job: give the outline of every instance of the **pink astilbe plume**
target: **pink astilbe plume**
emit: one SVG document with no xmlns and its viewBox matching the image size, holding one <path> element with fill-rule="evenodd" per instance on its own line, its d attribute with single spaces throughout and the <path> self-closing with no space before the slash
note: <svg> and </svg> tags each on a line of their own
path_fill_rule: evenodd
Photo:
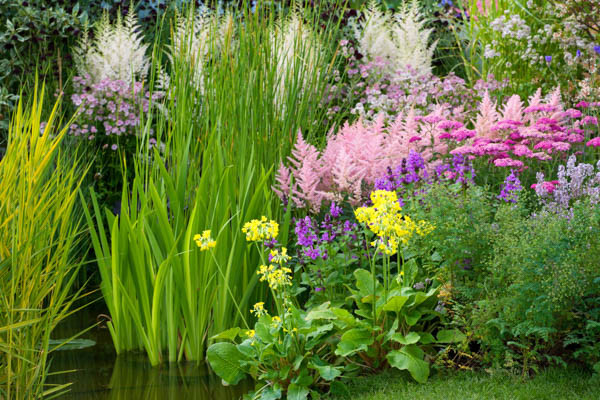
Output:
<svg viewBox="0 0 600 400">
<path fill-rule="evenodd" d="M 298 207 L 309 207 L 318 213 L 320 207 L 321 196 L 318 192 L 318 186 L 320 182 L 320 178 L 319 174 L 320 168 L 319 152 L 314 146 L 306 142 L 299 130 L 297 137 L 291 156 L 288 159 L 291 165 L 291 171 L 295 180 L 295 185 L 291 189 L 290 197 Z"/>
<path fill-rule="evenodd" d="M 523 103 L 518 95 L 514 94 L 516 95 L 511 96 L 506 103 L 503 108 L 502 115 L 502 119 L 512 121 L 523 122 Z"/>
<path fill-rule="evenodd" d="M 293 189 L 292 186 L 292 180 L 291 173 L 290 169 L 286 167 L 281 161 L 280 165 L 275 176 L 275 183 L 272 187 L 273 192 L 281 199 L 286 203 L 291 199 L 291 194 L 292 190 L 295 190 L 295 184 Z"/>
<path fill-rule="evenodd" d="M 479 107 L 479 113 L 475 122 L 475 129 L 478 137 L 487 137 L 491 139 L 495 139 L 496 137 L 495 132 L 491 128 L 498 122 L 499 116 L 498 112 L 496 110 L 496 106 L 495 102 L 491 100 L 489 93 L 486 91 L 482 100 Z"/>
<path fill-rule="evenodd" d="M 362 186 L 362 182 L 365 176 L 364 173 L 365 169 L 356 163 L 354 161 L 351 155 L 345 152 L 340 152 L 337 157 L 337 161 L 333 167 L 332 174 L 334 184 L 336 189 L 341 193 L 346 193 L 350 194 L 349 200 L 352 205 L 359 205 L 362 200 L 362 194 L 361 190 Z M 336 200 L 332 194 L 330 194 L 329 198 L 333 201 Z"/>
</svg>

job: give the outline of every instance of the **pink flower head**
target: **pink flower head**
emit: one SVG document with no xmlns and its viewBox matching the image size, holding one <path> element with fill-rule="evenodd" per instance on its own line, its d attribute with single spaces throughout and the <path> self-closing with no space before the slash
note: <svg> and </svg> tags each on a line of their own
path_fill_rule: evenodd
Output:
<svg viewBox="0 0 600 400">
<path fill-rule="evenodd" d="M 570 150 L 571 146 L 569 143 L 563 142 L 554 142 L 552 143 L 552 147 L 554 150 L 561 151 L 566 151 Z"/>
<path fill-rule="evenodd" d="M 472 130 L 462 128 L 457 130 L 451 134 L 452 138 L 456 140 L 457 141 L 462 141 L 466 139 L 471 138 L 475 136 L 476 132 Z"/>
<path fill-rule="evenodd" d="M 578 118 L 582 116 L 582 115 L 581 111 L 574 109 L 573 110 L 572 108 L 565 111 L 565 114 L 571 118 Z"/>
<path fill-rule="evenodd" d="M 545 112 L 552 112 L 556 111 L 556 106 L 552 105 L 532 105 L 524 109 L 524 113 Z"/>
<path fill-rule="evenodd" d="M 505 152 L 510 150 L 510 148 L 507 144 L 501 143 L 489 143 L 483 146 L 484 151 L 488 154 L 492 154 L 496 153 Z"/>
<path fill-rule="evenodd" d="M 530 158 L 535 158 L 541 161 L 547 161 L 551 159 L 552 159 L 552 157 L 546 153 L 542 152 L 536 152 L 531 155 Z"/>
<path fill-rule="evenodd" d="M 511 130 L 523 125 L 522 122 L 518 121 L 510 120 L 502 120 L 492 127 L 492 130 Z"/>
<path fill-rule="evenodd" d="M 566 141 L 570 142 L 571 143 L 578 143 L 583 142 L 584 138 L 585 139 L 583 135 L 574 133 L 572 133 L 566 137 Z"/>
<path fill-rule="evenodd" d="M 550 194 L 555 190 L 556 186 L 558 183 L 558 181 L 546 181 L 539 184 L 533 184 L 532 183 L 531 188 L 537 191 L 538 186 L 540 186 L 541 192 L 544 193 Z"/>
<path fill-rule="evenodd" d="M 515 160 L 510 158 L 500 158 L 495 160 L 494 161 L 494 165 L 498 167 L 504 167 L 521 168 L 524 166 L 523 162 L 519 160 Z"/>
<path fill-rule="evenodd" d="M 411 143 L 422 140 L 423 139 L 419 136 L 414 136 L 409 139 L 409 143 Z"/>
<path fill-rule="evenodd" d="M 463 127 L 463 125 L 461 122 L 449 120 L 445 120 L 440 122 L 437 126 L 439 129 L 446 130 L 452 130 L 459 129 Z"/>
<path fill-rule="evenodd" d="M 596 147 L 600 147 L 600 137 L 597 137 L 590 140 L 586 143 L 586 146 L 591 147 L 589 146 Z"/>
<path fill-rule="evenodd" d="M 522 137 L 518 131 L 514 131 L 509 135 L 509 139 L 514 140 L 518 140 L 522 139 Z"/>
<path fill-rule="evenodd" d="M 451 151 L 450 150 L 450 154 L 455 155 L 465 155 L 470 154 L 474 152 L 474 147 L 469 145 L 464 145 L 466 146 L 461 146 L 456 148 Z"/>
<path fill-rule="evenodd" d="M 438 136 L 439 139 L 448 139 L 452 138 L 451 134 L 446 132 L 443 133 Z"/>
<path fill-rule="evenodd" d="M 423 122 L 431 124 L 435 124 L 443 120 L 443 118 L 438 115 L 429 115 L 423 118 L 422 119 Z"/>
<path fill-rule="evenodd" d="M 598 122 L 597 117 L 589 116 L 585 116 L 581 121 L 582 124 L 585 125 L 598 125 Z"/>
<path fill-rule="evenodd" d="M 545 140 L 544 140 L 535 145 L 534 148 L 535 149 L 539 150 L 540 149 L 548 150 L 553 148 L 553 142 Z"/>
<path fill-rule="evenodd" d="M 546 181 L 541 183 L 543 190 L 550 194 L 555 190 L 556 186 L 552 181 Z M 558 181 L 553 181 L 556 182 Z"/>
<path fill-rule="evenodd" d="M 513 153 L 517 156 L 523 156 L 530 157 L 533 153 L 527 146 L 520 144 L 519 145 L 515 145 L 513 148 Z"/>
<path fill-rule="evenodd" d="M 574 106 L 577 108 L 587 108 L 589 107 L 589 103 L 584 101 L 582 101 L 578 103 Z"/>
</svg>

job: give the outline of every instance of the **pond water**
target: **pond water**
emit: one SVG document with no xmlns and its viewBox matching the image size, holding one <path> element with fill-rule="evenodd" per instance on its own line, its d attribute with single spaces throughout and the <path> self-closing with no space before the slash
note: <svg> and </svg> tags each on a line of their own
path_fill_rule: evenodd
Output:
<svg viewBox="0 0 600 400">
<path fill-rule="evenodd" d="M 127 400 L 135 399 L 154 400 L 167 399 L 226 400 L 237 399 L 253 386 L 249 381 L 233 387 L 226 387 L 222 385 L 220 378 L 213 374 L 205 364 L 189 363 L 170 364 L 166 363 L 158 367 L 152 367 L 143 353 L 130 353 L 116 357 L 108 329 L 100 324 L 78 338 L 92 340 L 95 345 L 81 349 L 53 351 L 51 372 L 72 371 L 49 376 L 48 383 L 60 383 L 73 382 L 69 392 L 58 399 Z M 57 328 L 52 339 L 67 338 L 96 323 L 101 310 L 88 309 L 78 313 Z"/>
</svg>

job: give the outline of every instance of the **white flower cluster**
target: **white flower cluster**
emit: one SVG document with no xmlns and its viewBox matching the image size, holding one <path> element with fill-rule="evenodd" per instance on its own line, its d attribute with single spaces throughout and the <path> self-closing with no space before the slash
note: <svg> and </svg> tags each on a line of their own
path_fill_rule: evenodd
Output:
<svg viewBox="0 0 600 400">
<path fill-rule="evenodd" d="M 500 32 L 503 38 L 513 38 L 518 40 L 523 39 L 529 36 L 531 32 L 531 28 L 527 25 L 526 21 L 521 18 L 519 14 L 512 14 L 507 19 L 507 15 L 503 15 L 493 20 L 490 25 L 494 31 Z"/>
<path fill-rule="evenodd" d="M 90 42 L 87 30 L 74 50 L 74 60 L 79 75 L 83 77 L 88 76 L 93 83 L 97 83 L 105 79 L 126 81 L 136 80 L 140 81 L 146 78 L 150 63 L 146 55 L 148 45 L 143 43 L 143 36 L 139 33 L 140 29 L 134 11 L 134 7 L 130 7 L 128 15 L 124 18 L 118 17 L 116 23 L 112 24 L 106 12 L 96 27 L 94 41 Z"/>
<path fill-rule="evenodd" d="M 355 36 L 358 41 L 358 51 L 372 60 L 380 58 L 390 62 L 390 69 L 399 70 L 409 67 L 421 73 L 426 74 L 431 72 L 431 62 L 437 41 L 429 46 L 429 40 L 432 29 L 424 29 L 425 21 L 421 18 L 417 0 L 408 1 L 396 14 L 385 13 L 380 11 L 375 1 L 371 0 L 364 13 L 364 20 L 353 26 Z"/>
</svg>

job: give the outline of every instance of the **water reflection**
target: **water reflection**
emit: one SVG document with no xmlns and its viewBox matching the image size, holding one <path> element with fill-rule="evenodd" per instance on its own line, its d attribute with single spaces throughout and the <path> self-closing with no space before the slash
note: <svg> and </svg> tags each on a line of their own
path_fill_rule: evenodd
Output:
<svg viewBox="0 0 600 400">
<path fill-rule="evenodd" d="M 76 370 L 75 371 L 50 377 L 49 382 L 54 383 L 72 382 L 71 390 L 59 399 L 123 400 L 139 399 L 156 400 L 171 399 L 224 400 L 237 399 L 252 386 L 249 381 L 235 387 L 224 387 L 219 378 L 212 374 L 206 365 L 193 363 L 165 364 L 152 368 L 143 353 L 132 353 L 116 357 L 108 331 L 99 327 L 93 329 L 81 337 L 94 340 L 96 345 L 85 349 L 58 351 L 54 353 L 51 370 L 56 371 Z M 89 311 L 78 315 L 55 331 L 54 338 L 67 337 L 80 330 L 93 324 L 97 314 Z"/>
</svg>

